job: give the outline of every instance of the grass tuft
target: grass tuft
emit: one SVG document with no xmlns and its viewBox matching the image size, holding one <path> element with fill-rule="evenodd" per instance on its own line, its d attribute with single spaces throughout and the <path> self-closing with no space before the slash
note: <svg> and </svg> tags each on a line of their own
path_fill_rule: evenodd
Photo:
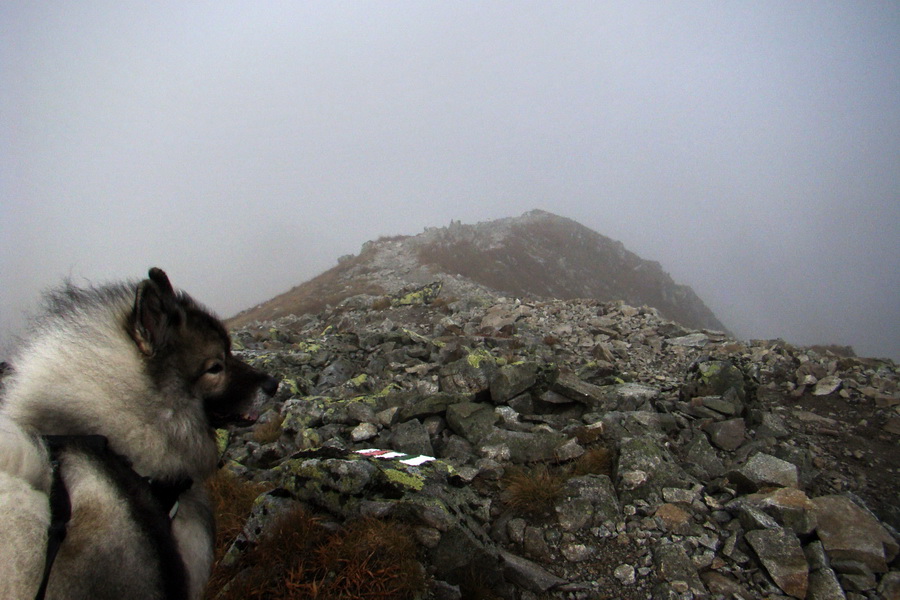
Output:
<svg viewBox="0 0 900 600">
<path fill-rule="evenodd" d="M 546 465 L 541 464 L 528 468 L 517 468 L 511 469 L 501 482 L 502 487 L 501 496 L 503 503 L 516 513 L 526 516 L 535 517 L 543 516 L 551 513 L 556 502 L 560 498 L 565 480 L 562 475 L 549 469 Z"/>
<path fill-rule="evenodd" d="M 308 599 L 331 600 L 411 600 L 420 596 L 426 587 L 425 573 L 417 558 L 418 552 L 413 533 L 405 524 L 365 517 L 348 523 L 337 531 L 327 527 L 305 509 L 299 508 L 287 512 L 269 525 L 258 542 L 229 573 L 231 580 L 217 596 L 206 595 L 221 600 L 264 598 L 268 600 Z"/>
</svg>

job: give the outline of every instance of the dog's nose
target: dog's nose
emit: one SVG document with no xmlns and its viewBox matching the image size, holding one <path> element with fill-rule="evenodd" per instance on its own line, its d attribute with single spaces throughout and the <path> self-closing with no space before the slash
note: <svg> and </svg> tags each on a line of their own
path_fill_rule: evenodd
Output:
<svg viewBox="0 0 900 600">
<path fill-rule="evenodd" d="M 269 376 L 263 381 L 260 387 L 265 394 L 271 397 L 275 395 L 278 389 L 280 383 L 279 379 Z"/>
</svg>

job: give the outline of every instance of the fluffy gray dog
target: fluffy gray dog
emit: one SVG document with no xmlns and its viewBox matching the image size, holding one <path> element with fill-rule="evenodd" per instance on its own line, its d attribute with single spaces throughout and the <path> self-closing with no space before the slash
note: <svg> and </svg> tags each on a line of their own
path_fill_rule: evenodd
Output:
<svg viewBox="0 0 900 600">
<path fill-rule="evenodd" d="M 34 332 L 15 358 L 0 401 L 0 598 L 22 600 L 44 597 L 49 600 L 200 599 L 212 563 L 213 519 L 202 483 L 217 470 L 218 457 L 214 428 L 244 418 L 260 391 L 274 395 L 278 382 L 233 356 L 227 331 L 218 319 L 183 292 L 174 291 L 165 273 L 154 267 L 145 281 L 87 288 L 65 286 L 48 294 Z"/>
</svg>

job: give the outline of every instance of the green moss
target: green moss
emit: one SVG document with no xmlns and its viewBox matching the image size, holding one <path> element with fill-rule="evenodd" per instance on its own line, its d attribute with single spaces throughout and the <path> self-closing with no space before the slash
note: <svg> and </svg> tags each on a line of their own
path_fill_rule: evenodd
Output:
<svg viewBox="0 0 900 600">
<path fill-rule="evenodd" d="M 475 369 L 479 369 L 484 361 L 497 362 L 495 358 L 486 350 L 482 349 L 478 349 L 468 354 L 467 359 L 468 364 Z"/>
<path fill-rule="evenodd" d="M 720 372 L 722 368 L 720 364 L 716 363 L 704 363 L 700 365 L 700 373 L 703 381 L 707 383 Z"/>
<path fill-rule="evenodd" d="M 302 393 L 299 387 L 297 380 L 293 378 L 284 378 L 282 381 L 282 385 L 287 385 L 290 391 L 292 396 L 298 396 Z"/>
<path fill-rule="evenodd" d="M 361 373 L 361 374 L 349 380 L 350 384 L 356 387 L 360 387 L 365 384 L 368 379 L 368 375 L 365 373 Z"/>
<path fill-rule="evenodd" d="M 389 482 L 420 491 L 424 488 L 424 479 L 420 476 L 398 470 L 399 469 L 386 469 L 383 471 Z"/>
<path fill-rule="evenodd" d="M 230 440 L 230 434 L 228 430 L 224 429 L 217 429 L 215 433 L 216 435 L 216 443 L 218 452 L 221 456 L 225 452 Z"/>
</svg>

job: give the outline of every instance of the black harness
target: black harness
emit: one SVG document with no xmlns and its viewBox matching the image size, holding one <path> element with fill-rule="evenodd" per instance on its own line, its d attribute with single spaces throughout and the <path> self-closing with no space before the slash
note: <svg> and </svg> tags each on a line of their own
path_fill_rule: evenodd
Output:
<svg viewBox="0 0 900 600">
<path fill-rule="evenodd" d="M 98 435 L 47 435 L 42 437 L 49 451 L 52 470 L 52 482 L 50 494 L 51 521 L 48 530 L 47 550 L 43 578 L 35 599 L 44 600 L 53 563 L 67 534 L 67 525 L 71 517 L 71 503 L 68 491 L 62 478 L 60 466 L 60 454 L 65 448 L 75 446 L 100 456 L 115 457 L 125 468 L 132 469 L 127 459 L 109 449 L 107 437 Z M 188 478 L 171 483 L 156 481 L 146 477 L 140 477 L 170 521 L 177 514 L 179 497 L 192 486 L 192 480 Z"/>
</svg>

